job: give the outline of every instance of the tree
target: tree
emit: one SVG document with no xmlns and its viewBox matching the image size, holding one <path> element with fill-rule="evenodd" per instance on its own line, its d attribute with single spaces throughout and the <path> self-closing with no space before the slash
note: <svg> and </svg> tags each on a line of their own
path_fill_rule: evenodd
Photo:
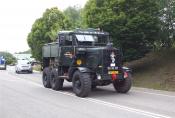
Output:
<svg viewBox="0 0 175 118">
<path fill-rule="evenodd" d="M 7 65 L 8 64 L 12 64 L 16 63 L 16 59 L 11 53 L 7 52 L 0 52 L 0 57 L 3 56 L 6 60 Z"/>
<path fill-rule="evenodd" d="M 31 49 L 29 49 L 29 50 L 21 52 L 15 53 L 16 54 L 31 54 Z"/>
<path fill-rule="evenodd" d="M 158 0 L 160 7 L 159 6 L 160 14 L 161 23 L 160 36 L 160 45 L 163 47 L 167 48 L 171 48 L 174 42 L 175 37 L 174 33 L 175 35 L 175 1 L 173 0 Z"/>
<path fill-rule="evenodd" d="M 69 21 L 64 15 L 61 11 L 57 10 L 59 9 L 55 7 L 54 8 L 48 9 L 44 12 L 42 17 L 36 20 L 33 25 L 31 31 L 28 35 L 27 39 L 29 47 L 31 48 L 32 56 L 36 59 L 41 61 L 42 59 L 42 47 L 45 43 L 49 43 L 55 41 L 57 37 L 58 34 L 57 34 L 59 30 L 65 29 L 69 29 L 71 27 L 71 23 Z"/>
<path fill-rule="evenodd" d="M 130 60 L 139 58 L 143 56 L 152 48 L 155 41 L 157 40 L 159 28 L 159 22 L 158 11 L 159 11 L 157 2 L 153 0 L 89 0 L 85 6 L 83 14 L 84 14 L 84 21 L 87 25 L 89 27 L 99 28 L 103 30 L 108 31 L 112 36 L 114 44 L 114 46 L 118 47 L 118 46 L 122 48 L 124 53 L 125 58 L 126 60 Z"/>
<path fill-rule="evenodd" d="M 70 21 L 72 23 L 72 27 L 73 29 L 78 28 L 82 28 L 83 27 L 82 20 L 82 16 L 81 15 L 82 9 L 76 6 L 72 7 L 69 7 L 65 10 L 64 11 L 65 16 L 67 16 L 67 17 Z"/>
</svg>

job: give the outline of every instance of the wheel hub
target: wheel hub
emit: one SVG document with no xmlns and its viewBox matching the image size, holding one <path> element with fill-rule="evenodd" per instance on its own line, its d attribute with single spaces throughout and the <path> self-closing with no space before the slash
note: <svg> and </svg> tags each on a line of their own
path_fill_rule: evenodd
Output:
<svg viewBox="0 0 175 118">
<path fill-rule="evenodd" d="M 80 80 L 76 80 L 75 83 L 75 87 L 79 89 L 80 89 L 81 85 L 81 81 Z"/>
</svg>

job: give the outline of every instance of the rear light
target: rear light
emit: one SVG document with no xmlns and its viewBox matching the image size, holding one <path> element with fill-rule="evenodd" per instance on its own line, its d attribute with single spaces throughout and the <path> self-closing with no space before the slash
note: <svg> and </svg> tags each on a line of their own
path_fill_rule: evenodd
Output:
<svg viewBox="0 0 175 118">
<path fill-rule="evenodd" d="M 117 75 L 116 74 L 112 74 L 111 77 L 113 81 L 117 79 Z"/>
</svg>

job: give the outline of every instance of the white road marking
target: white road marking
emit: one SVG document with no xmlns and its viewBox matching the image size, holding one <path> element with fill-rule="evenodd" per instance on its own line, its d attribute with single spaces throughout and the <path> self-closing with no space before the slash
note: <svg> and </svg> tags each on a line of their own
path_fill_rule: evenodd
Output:
<svg viewBox="0 0 175 118">
<path fill-rule="evenodd" d="M 155 118 L 172 118 L 169 116 L 163 115 L 151 112 L 146 111 L 139 109 L 134 108 L 122 105 L 112 103 L 101 100 L 90 98 L 80 98 L 71 93 L 58 91 L 58 93 L 73 97 L 75 97 L 79 99 L 81 99 L 85 101 L 91 102 L 102 105 L 109 107 L 115 108 L 118 109 L 123 110 L 134 113 L 150 117 Z M 19 78 L 14 78 L 16 79 L 24 81 L 26 81 L 26 82 L 39 87 L 43 87 L 42 85 L 34 82 Z"/>
<path fill-rule="evenodd" d="M 138 109 L 126 106 L 112 103 L 101 100 L 90 98 L 80 98 L 71 93 L 58 91 L 58 93 L 73 97 L 77 97 L 76 98 L 91 102 L 99 104 L 110 107 L 118 109 L 127 111 L 135 113 L 146 116 L 154 118 L 172 118 L 169 116 L 164 115 L 151 112 L 142 110 L 140 109 Z M 43 87 L 42 85 L 34 82 L 19 78 L 15 78 L 18 79 L 19 79 L 26 82 L 39 87 Z M 169 95 L 157 94 L 151 93 L 155 95 L 167 96 Z M 147 93 L 148 95 L 148 92 L 144 92 Z M 4 78 L 3 80 L 5 80 Z"/>
<path fill-rule="evenodd" d="M 129 107 L 122 105 L 112 103 L 100 100 L 89 98 L 91 102 L 93 102 L 104 105 L 106 106 L 115 108 L 127 111 L 132 112 L 143 115 L 154 118 L 172 118 L 168 116 L 155 113 L 142 110 L 130 107 Z"/>
<path fill-rule="evenodd" d="M 127 111 L 135 113 L 146 116 L 154 118 L 170 118 L 172 117 L 168 116 L 160 114 L 150 112 L 134 108 L 125 106 L 123 105 L 116 104 L 108 102 L 101 100 L 90 98 L 80 98 L 71 93 L 58 91 L 61 95 L 62 94 L 69 96 L 74 97 L 87 101 L 103 105 L 114 108 Z"/>
<path fill-rule="evenodd" d="M 175 98 L 175 96 L 171 95 L 162 94 L 150 92 L 141 91 L 137 90 L 134 90 L 132 89 L 133 92 L 142 93 L 153 95 L 158 96 L 167 97 L 171 98 Z M 11 66 L 11 71 L 14 70 Z M 113 89 L 113 87 L 109 87 L 112 89 Z M 158 89 L 157 91 L 159 91 Z M 9 70 L 10 70 L 10 69 L 9 68 Z"/>
</svg>

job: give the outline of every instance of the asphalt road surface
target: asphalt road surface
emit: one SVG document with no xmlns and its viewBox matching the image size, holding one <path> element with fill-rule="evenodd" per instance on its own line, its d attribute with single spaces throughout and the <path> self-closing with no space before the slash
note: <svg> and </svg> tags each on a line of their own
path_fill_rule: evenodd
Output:
<svg viewBox="0 0 175 118">
<path fill-rule="evenodd" d="M 76 97 L 72 91 L 71 83 L 65 82 L 64 85 L 64 89 L 61 91 L 55 91 L 51 89 L 47 89 L 42 86 L 41 77 L 41 73 L 35 72 L 32 74 L 16 74 L 14 71 L 14 67 L 8 67 L 8 71 L 0 70 L 0 118 L 171 118 L 175 117 L 175 92 L 170 92 L 160 91 L 148 89 L 138 88 L 133 87 L 127 94 L 120 94 L 115 92 L 112 85 L 104 87 L 99 87 L 91 92 L 90 96 L 86 98 L 82 98 Z"/>
</svg>

